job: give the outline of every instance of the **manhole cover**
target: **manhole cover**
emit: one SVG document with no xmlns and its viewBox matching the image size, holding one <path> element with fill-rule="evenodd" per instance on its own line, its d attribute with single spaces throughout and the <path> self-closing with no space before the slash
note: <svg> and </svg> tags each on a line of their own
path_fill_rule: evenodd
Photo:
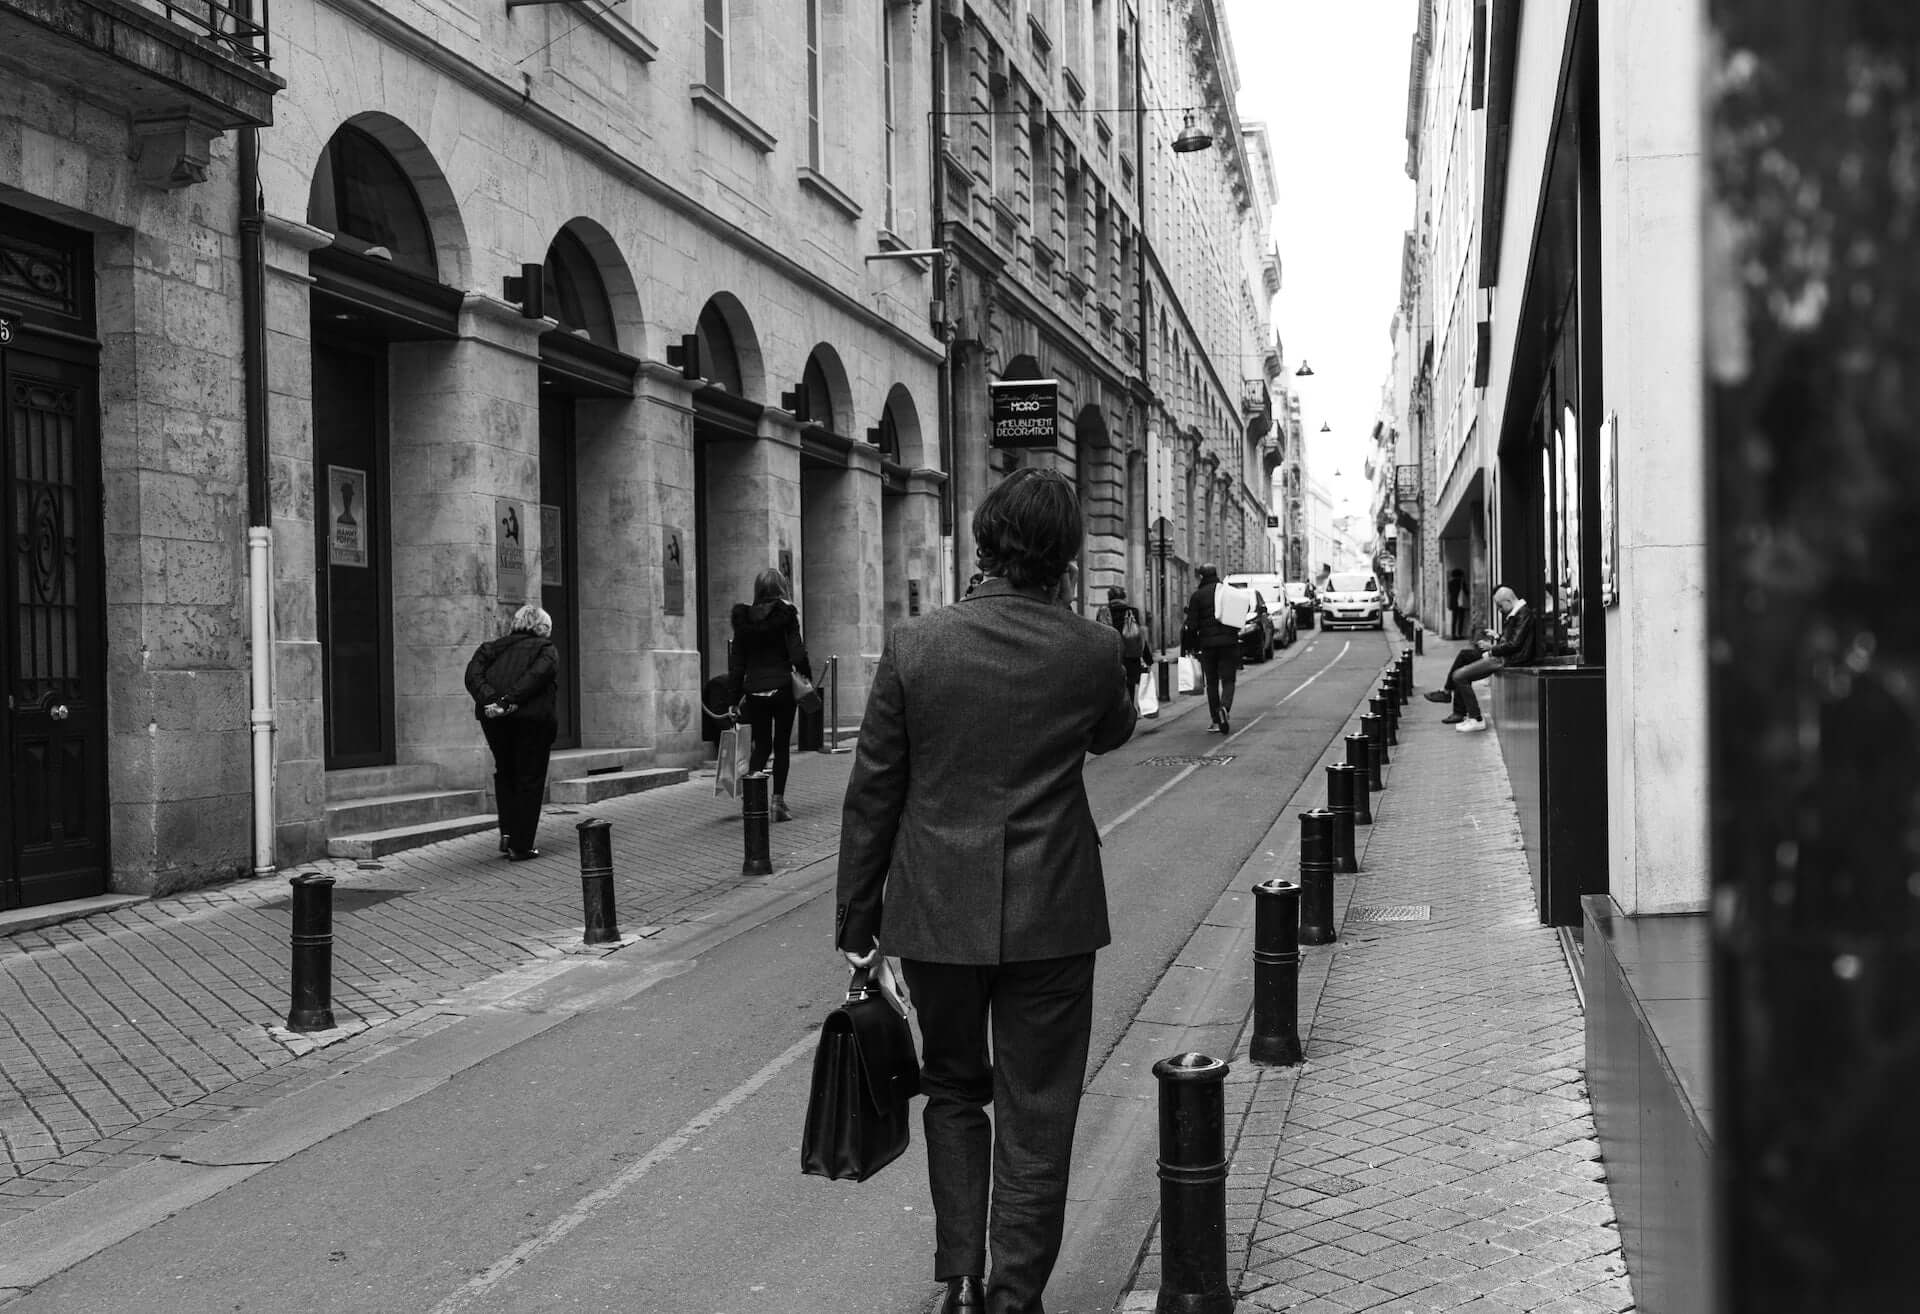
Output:
<svg viewBox="0 0 1920 1314">
<path fill-rule="evenodd" d="M 1350 909 L 1349 918 L 1353 920 L 1376 922 L 1425 922 L 1430 920 L 1431 905 L 1403 905 L 1357 906 Z"/>
<path fill-rule="evenodd" d="M 1234 760 L 1234 755 L 1206 756 L 1182 755 L 1162 755 L 1141 760 L 1138 765 L 1161 767 L 1212 766 L 1224 765 Z"/>
<path fill-rule="evenodd" d="M 392 899 L 418 892 L 414 889 L 391 889 L 356 887 L 334 888 L 330 903 L 335 913 L 358 911 Z M 285 895 L 260 905 L 266 909 L 291 908 L 291 895 Z"/>
</svg>

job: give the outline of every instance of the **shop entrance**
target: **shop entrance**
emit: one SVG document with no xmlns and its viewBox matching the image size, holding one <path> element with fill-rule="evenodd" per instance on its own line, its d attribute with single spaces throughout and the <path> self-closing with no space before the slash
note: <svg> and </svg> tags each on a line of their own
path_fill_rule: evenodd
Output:
<svg viewBox="0 0 1920 1314">
<path fill-rule="evenodd" d="M 99 895 L 106 890 L 110 853 L 108 834 L 103 562 L 96 348 L 93 344 L 91 248 L 87 238 L 0 208 L 0 487 L 0 537 L 6 565 L 0 572 L 0 626 L 0 746 L 8 772 L 5 813 L 0 816 L 0 909 Z"/>
<path fill-rule="evenodd" d="M 552 639 L 559 653 L 560 667 L 556 704 L 558 727 L 555 748 L 577 748 L 580 744 L 580 652 L 577 592 L 576 500 L 575 489 L 577 403 L 574 397 L 561 391 L 556 380 L 543 373 L 540 408 L 541 605 L 552 619 Z"/>
</svg>

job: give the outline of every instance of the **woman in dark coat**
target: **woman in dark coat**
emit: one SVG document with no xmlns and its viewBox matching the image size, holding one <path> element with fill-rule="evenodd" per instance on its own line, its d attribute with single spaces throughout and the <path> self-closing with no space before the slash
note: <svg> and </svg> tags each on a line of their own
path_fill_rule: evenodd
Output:
<svg viewBox="0 0 1920 1314">
<path fill-rule="evenodd" d="M 775 823 L 790 820 L 792 815 L 783 798 L 789 767 L 789 746 L 796 709 L 792 685 L 792 672 L 812 679 L 796 607 L 788 600 L 786 579 L 778 569 L 768 567 L 755 578 L 753 604 L 735 604 L 731 614 L 733 638 L 729 661 L 730 700 L 738 705 L 752 732 L 749 772 L 764 771 L 770 754 L 773 762 L 771 816 Z"/>
<path fill-rule="evenodd" d="M 1116 585 L 1107 588 L 1108 600 L 1104 620 L 1122 635 L 1122 660 L 1128 674 L 1136 705 L 1138 688 L 1148 665 L 1147 652 L 1145 644 L 1146 620 L 1139 610 L 1127 601 L 1127 592 L 1124 587 Z M 1129 651 L 1124 630 L 1130 617 L 1140 632 L 1133 650 Z"/>
<path fill-rule="evenodd" d="M 501 834 L 501 850 L 516 862 L 540 856 L 535 841 L 550 755 L 557 732 L 556 703 L 558 656 L 551 639 L 552 619 L 544 610 L 530 603 L 516 611 L 509 634 L 480 644 L 467 665 L 464 683 L 475 704 L 475 713 L 495 761 L 495 788 Z"/>
</svg>

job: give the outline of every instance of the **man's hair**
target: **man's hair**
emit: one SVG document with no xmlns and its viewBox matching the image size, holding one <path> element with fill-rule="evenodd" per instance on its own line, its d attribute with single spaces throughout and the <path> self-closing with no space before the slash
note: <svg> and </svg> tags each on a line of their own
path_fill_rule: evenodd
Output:
<svg viewBox="0 0 1920 1314">
<path fill-rule="evenodd" d="M 1084 536 L 1082 516 L 1072 483 L 1057 471 L 1025 467 L 1012 474 L 987 494 L 976 510 L 972 521 L 977 563 L 986 574 L 1002 576 L 1018 587 L 1050 586 L 1056 583 L 1079 556 Z"/>
<path fill-rule="evenodd" d="M 1201 584 L 1210 581 L 1217 582 L 1219 578 L 1219 572 L 1217 566 L 1212 563 L 1206 563 L 1199 566 L 1196 571 L 1196 578 Z"/>
</svg>

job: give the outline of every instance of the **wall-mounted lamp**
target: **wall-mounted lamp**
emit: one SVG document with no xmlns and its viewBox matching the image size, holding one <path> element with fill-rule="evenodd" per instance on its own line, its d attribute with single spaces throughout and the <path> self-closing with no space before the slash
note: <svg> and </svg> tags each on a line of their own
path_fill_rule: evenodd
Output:
<svg viewBox="0 0 1920 1314">
<path fill-rule="evenodd" d="M 782 392 L 780 400 L 780 407 L 798 419 L 804 421 L 808 419 L 806 389 L 802 386 Z"/>
<path fill-rule="evenodd" d="M 502 281 L 502 298 L 508 302 L 519 305 L 522 317 L 533 319 L 545 318 L 543 265 L 535 263 L 522 263 L 519 274 L 505 276 Z"/>
<path fill-rule="evenodd" d="M 677 343 L 669 343 L 666 348 L 666 360 L 669 365 L 679 369 L 684 379 L 696 380 L 701 378 L 698 343 L 697 335 L 689 334 L 681 337 Z"/>
</svg>

